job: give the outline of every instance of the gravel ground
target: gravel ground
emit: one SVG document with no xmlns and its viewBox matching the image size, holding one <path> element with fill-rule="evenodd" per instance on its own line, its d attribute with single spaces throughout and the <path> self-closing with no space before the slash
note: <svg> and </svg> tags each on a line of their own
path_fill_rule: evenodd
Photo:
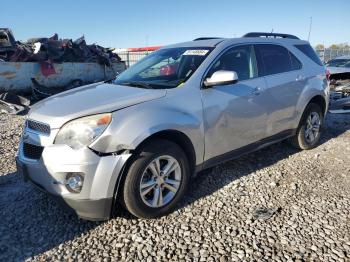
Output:
<svg viewBox="0 0 350 262">
<path fill-rule="evenodd" d="M 116 218 L 106 222 L 88 222 L 79 219 L 74 215 L 65 211 L 55 202 L 42 193 L 38 192 L 29 184 L 24 183 L 15 172 L 14 157 L 20 135 L 23 118 L 0 115 L 0 261 L 25 260 L 87 260 L 91 261 L 142 260 L 150 261 L 161 260 L 228 261 L 250 260 L 263 261 L 350 261 L 350 115 L 328 115 L 326 122 L 327 127 L 320 146 L 310 151 L 297 151 L 284 143 L 280 143 L 243 157 L 218 166 L 206 174 L 202 174 L 192 181 L 192 188 L 175 213 L 161 219 L 149 220 L 134 219 L 122 211 Z"/>
</svg>

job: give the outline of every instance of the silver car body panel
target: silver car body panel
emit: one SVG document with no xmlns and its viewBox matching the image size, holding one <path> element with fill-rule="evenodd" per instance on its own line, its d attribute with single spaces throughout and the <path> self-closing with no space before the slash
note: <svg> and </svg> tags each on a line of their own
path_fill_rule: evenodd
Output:
<svg viewBox="0 0 350 262">
<path fill-rule="evenodd" d="M 149 90 L 137 88 L 133 88 L 104 83 L 100 83 L 98 84 L 92 84 L 58 94 L 52 97 L 50 97 L 34 105 L 30 112 L 28 117 L 37 121 L 49 124 L 52 129 L 59 128 L 68 121 L 84 116 L 113 111 L 118 110 L 133 105 L 166 96 L 166 90 Z"/>
<path fill-rule="evenodd" d="M 41 185 L 49 192 L 69 198 L 88 199 L 99 199 L 112 197 L 123 167 L 136 148 L 149 137 L 162 131 L 176 131 L 187 137 L 192 144 L 195 152 L 195 163 L 197 170 L 206 167 L 205 163 L 236 150 L 252 145 L 248 151 L 255 150 L 274 141 L 271 137 L 286 138 L 278 135 L 287 130 L 293 130 L 297 128 L 304 109 L 311 99 L 317 96 L 324 97 L 328 107 L 329 89 L 325 74 L 325 68 L 316 64 L 293 45 L 298 44 L 308 44 L 304 41 L 289 39 L 239 38 L 235 39 L 217 39 L 187 42 L 165 47 L 215 47 L 189 79 L 180 87 L 165 90 L 155 89 L 146 89 L 102 83 L 93 84 L 62 93 L 44 100 L 33 107 L 28 115 L 30 119 L 48 124 L 52 128 L 49 136 L 25 130 L 23 141 L 44 147 L 41 160 L 33 161 L 24 157 L 21 147 L 18 154 L 19 160 L 27 164 L 29 174 L 33 180 Z M 302 63 L 303 67 L 299 70 L 241 81 L 236 84 L 203 89 L 202 84 L 208 69 L 215 60 L 227 49 L 239 44 L 261 44 L 259 43 L 279 44 L 290 50 Z M 103 134 L 88 147 L 75 151 L 66 145 L 54 145 L 55 138 L 60 128 L 66 123 L 76 118 L 106 112 L 112 112 L 112 121 Z M 68 192 L 60 182 L 68 172 L 84 172 L 86 178 L 82 192 L 78 194 Z"/>
<path fill-rule="evenodd" d="M 268 109 L 266 105 L 267 93 L 265 81 L 262 77 L 250 80 L 243 81 L 232 85 L 216 87 L 202 90 L 203 110 L 204 110 L 205 144 L 206 151 L 204 161 L 228 152 L 262 139 L 266 136 L 266 126 L 268 119 Z M 257 95 L 257 88 L 259 88 L 259 95 Z"/>
<path fill-rule="evenodd" d="M 95 141 L 91 146 L 94 150 L 107 153 L 117 151 L 124 149 L 135 149 L 143 141 L 152 135 L 162 131 L 177 131 L 187 136 L 193 144 L 196 154 L 196 164 L 198 165 L 203 161 L 204 147 L 204 136 L 202 116 L 202 105 L 200 97 L 200 89 L 195 92 L 188 90 L 186 83 L 183 87 L 167 90 L 167 95 L 161 99 L 150 101 L 145 104 L 139 104 L 126 108 L 122 110 L 118 110 L 113 113 L 113 120 L 109 127 L 105 130 L 104 135 Z"/>
</svg>

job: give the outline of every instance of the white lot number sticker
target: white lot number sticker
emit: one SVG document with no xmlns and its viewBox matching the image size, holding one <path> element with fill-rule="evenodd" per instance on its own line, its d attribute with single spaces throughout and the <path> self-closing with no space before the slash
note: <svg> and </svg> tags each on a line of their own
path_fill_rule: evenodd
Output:
<svg viewBox="0 0 350 262">
<path fill-rule="evenodd" d="M 183 55 L 192 55 L 199 56 L 203 56 L 207 54 L 209 50 L 203 50 L 198 49 L 194 50 L 189 50 L 185 51 Z"/>
</svg>

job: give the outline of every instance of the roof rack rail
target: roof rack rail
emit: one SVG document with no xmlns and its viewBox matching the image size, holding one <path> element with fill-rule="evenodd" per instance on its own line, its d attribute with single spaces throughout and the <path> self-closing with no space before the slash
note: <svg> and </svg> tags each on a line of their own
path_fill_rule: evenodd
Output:
<svg viewBox="0 0 350 262">
<path fill-rule="evenodd" d="M 215 39 L 221 39 L 221 37 L 200 37 L 193 40 L 194 41 L 206 40 Z"/>
<path fill-rule="evenodd" d="M 288 34 L 276 33 L 258 32 L 251 32 L 244 35 L 242 36 L 245 37 L 264 37 L 269 38 L 267 37 L 280 38 L 298 39 L 300 39 L 296 36 Z"/>
</svg>

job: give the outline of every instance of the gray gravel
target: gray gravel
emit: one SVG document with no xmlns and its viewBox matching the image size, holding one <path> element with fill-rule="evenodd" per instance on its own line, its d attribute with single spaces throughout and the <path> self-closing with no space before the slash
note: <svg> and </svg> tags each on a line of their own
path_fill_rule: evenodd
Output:
<svg viewBox="0 0 350 262">
<path fill-rule="evenodd" d="M 328 115 L 326 122 L 327 126 L 321 145 L 315 149 L 308 151 L 297 151 L 283 142 L 254 153 L 218 166 L 211 171 L 201 175 L 192 181 L 192 188 L 178 210 L 169 216 L 154 220 L 141 220 L 132 218 L 124 212 L 120 212 L 118 217 L 106 222 L 86 222 L 67 212 L 44 194 L 36 191 L 30 184 L 25 184 L 15 172 L 14 157 L 20 134 L 23 117 L 0 116 L 0 261 L 25 260 L 71 260 L 108 261 L 125 260 L 144 261 L 167 260 L 220 261 L 271 261 L 350 261 L 350 115 Z"/>
</svg>

